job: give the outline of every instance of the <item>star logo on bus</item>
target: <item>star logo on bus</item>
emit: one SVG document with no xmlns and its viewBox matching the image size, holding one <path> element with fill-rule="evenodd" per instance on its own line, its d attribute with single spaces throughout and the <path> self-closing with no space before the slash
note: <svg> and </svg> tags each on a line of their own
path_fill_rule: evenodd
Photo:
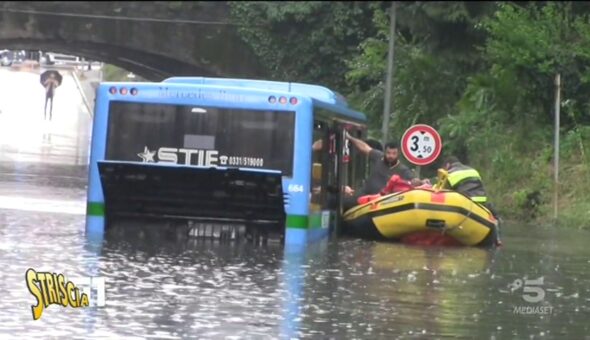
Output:
<svg viewBox="0 0 590 340">
<path fill-rule="evenodd" d="M 150 151 L 146 145 L 144 148 L 144 149 L 143 153 L 139 153 L 137 154 L 143 161 L 143 163 L 150 162 L 155 162 L 154 159 L 155 151 Z"/>
</svg>

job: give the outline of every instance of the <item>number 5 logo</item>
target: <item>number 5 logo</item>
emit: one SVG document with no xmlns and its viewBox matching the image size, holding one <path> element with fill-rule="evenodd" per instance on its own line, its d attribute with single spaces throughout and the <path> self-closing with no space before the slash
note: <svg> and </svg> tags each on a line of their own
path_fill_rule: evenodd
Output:
<svg viewBox="0 0 590 340">
<path fill-rule="evenodd" d="M 540 286 L 544 284 L 544 277 L 541 277 L 535 280 L 525 280 L 525 285 L 523 291 L 523 299 L 528 302 L 533 303 L 537 303 L 543 300 L 545 296 L 545 291 Z"/>
</svg>

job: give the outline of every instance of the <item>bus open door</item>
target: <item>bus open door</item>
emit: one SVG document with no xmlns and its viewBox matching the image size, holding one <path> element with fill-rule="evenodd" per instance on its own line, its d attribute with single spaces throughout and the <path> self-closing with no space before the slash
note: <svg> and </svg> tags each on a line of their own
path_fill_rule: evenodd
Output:
<svg viewBox="0 0 590 340">
<path fill-rule="evenodd" d="M 340 234 L 342 220 L 342 216 L 344 212 L 344 203 L 345 195 L 344 188 L 347 186 L 353 189 L 356 195 L 361 190 L 366 162 L 366 158 L 358 151 L 346 137 L 346 132 L 355 138 L 364 139 L 364 135 L 365 131 L 359 126 L 347 124 L 336 123 L 334 129 L 337 142 L 336 148 L 337 154 L 334 160 L 336 163 L 334 167 L 338 186 L 341 190 L 338 196 L 337 208 L 335 214 L 335 230 L 333 231 L 336 235 Z"/>
</svg>

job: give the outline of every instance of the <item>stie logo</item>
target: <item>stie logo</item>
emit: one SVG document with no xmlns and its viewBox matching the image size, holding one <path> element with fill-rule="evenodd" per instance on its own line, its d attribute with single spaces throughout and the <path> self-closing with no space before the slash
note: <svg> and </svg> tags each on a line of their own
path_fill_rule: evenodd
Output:
<svg viewBox="0 0 590 340">
<path fill-rule="evenodd" d="M 239 156 L 234 156 L 220 155 L 218 150 L 160 147 L 157 151 L 151 150 L 145 145 L 143 152 L 137 153 L 137 156 L 142 159 L 142 163 L 165 163 L 191 165 L 210 167 L 224 166 L 253 167 L 259 168 L 264 166 L 265 160 L 261 157 Z"/>
<path fill-rule="evenodd" d="M 179 155 L 184 155 L 184 165 L 192 165 L 205 166 L 209 167 L 218 165 L 218 150 L 210 150 L 178 148 L 160 147 L 157 151 L 151 151 L 146 145 L 143 152 L 136 155 L 141 158 L 143 163 L 156 163 L 154 157 L 157 153 L 158 163 L 168 163 L 179 164 Z M 223 155 L 222 162 L 227 161 L 227 157 Z"/>
<path fill-rule="evenodd" d="M 72 281 L 66 281 L 65 276 L 61 274 L 46 272 L 37 272 L 31 268 L 26 271 L 26 282 L 29 292 L 37 299 L 37 304 L 31 306 L 34 320 L 38 320 L 41 316 L 44 309 L 53 304 L 65 307 L 69 306 L 73 308 L 88 307 L 90 291 L 85 287 L 81 289 L 76 286 Z M 98 278 L 101 283 L 98 292 L 100 304 L 104 305 L 104 279 Z"/>
</svg>

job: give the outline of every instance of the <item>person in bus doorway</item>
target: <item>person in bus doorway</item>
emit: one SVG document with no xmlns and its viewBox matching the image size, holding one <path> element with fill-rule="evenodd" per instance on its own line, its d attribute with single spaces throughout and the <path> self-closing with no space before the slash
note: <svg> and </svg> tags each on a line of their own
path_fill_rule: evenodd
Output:
<svg viewBox="0 0 590 340">
<path fill-rule="evenodd" d="M 366 180 L 364 186 L 360 192 L 355 194 L 353 190 L 345 190 L 344 210 L 347 210 L 356 205 L 359 197 L 367 195 L 375 195 L 380 193 L 393 175 L 397 175 L 402 179 L 411 182 L 412 186 L 418 186 L 427 182 L 419 179 L 410 168 L 400 162 L 399 155 L 399 149 L 397 143 L 391 141 L 385 145 L 384 151 L 378 150 L 372 147 L 367 143 L 346 133 L 346 136 L 359 151 L 369 157 L 369 161 L 372 165 L 370 176 Z"/>
<path fill-rule="evenodd" d="M 328 185 L 324 186 L 327 193 L 327 207 L 330 209 L 336 209 L 338 204 L 338 196 L 340 192 L 337 187 Z M 313 153 L 320 153 L 323 149 L 323 143 L 322 139 L 317 139 L 312 145 L 312 149 Z M 323 185 L 320 183 L 312 183 L 312 197 L 316 197 L 320 195 Z M 343 186 L 342 191 L 347 195 L 351 195 L 355 192 L 348 186 Z"/>
<path fill-rule="evenodd" d="M 371 148 L 380 152 L 382 152 L 383 148 L 380 142 L 376 141 L 377 140 L 368 139 L 366 142 L 360 141 L 366 144 Z M 322 150 L 323 148 L 323 142 L 321 139 L 317 139 L 312 145 L 312 151 L 314 152 L 318 152 Z M 343 192 L 345 197 L 349 197 L 354 195 L 355 191 L 355 190 L 351 188 L 352 187 L 346 185 L 342 188 L 342 192 Z"/>
</svg>

